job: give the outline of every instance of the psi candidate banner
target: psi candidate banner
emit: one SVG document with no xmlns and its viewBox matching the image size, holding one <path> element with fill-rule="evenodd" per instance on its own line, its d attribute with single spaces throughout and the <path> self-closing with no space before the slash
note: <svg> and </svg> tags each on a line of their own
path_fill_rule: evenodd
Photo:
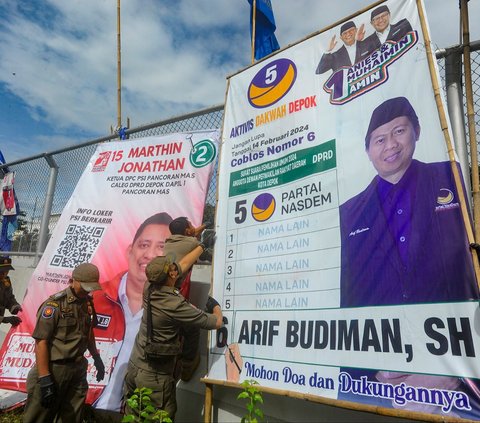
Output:
<svg viewBox="0 0 480 423">
<path fill-rule="evenodd" d="M 478 332 L 478 290 L 459 200 L 459 193 L 453 175 L 435 101 L 419 10 L 414 0 L 388 0 L 339 25 L 293 45 L 229 78 L 221 146 L 213 295 L 221 304 L 227 322 L 210 341 L 209 380 L 240 382 L 250 378 L 267 387 L 376 406 L 454 417 L 480 418 L 477 356 L 480 351 Z M 354 44 L 356 35 L 364 31 L 363 39 Z"/>
<path fill-rule="evenodd" d="M 186 215 L 195 227 L 201 224 L 208 189 L 217 155 L 219 132 L 212 130 L 174 134 L 100 144 L 85 169 L 55 228 L 44 253 L 30 280 L 20 316 L 23 322 L 8 332 L 0 353 L 0 384 L 2 388 L 24 391 L 27 374 L 35 362 L 35 341 L 31 335 L 35 326 L 37 309 L 49 296 L 67 287 L 74 267 L 83 262 L 91 262 L 98 266 L 102 287 L 119 273 L 134 272 L 133 266 L 138 266 L 137 272 L 144 272 L 145 267 L 153 252 L 157 255 L 162 255 L 165 237 L 169 236 L 168 222 L 163 222 L 162 239 L 145 240 L 142 253 L 132 265 L 127 257 L 135 234 L 140 224 L 150 217 L 160 213 L 172 219 Z M 89 394 L 87 398 L 88 403 L 98 396 L 108 382 L 117 360 L 117 356 L 124 340 L 125 321 L 115 321 L 113 300 L 109 308 L 96 309 L 100 327 L 95 330 L 97 346 L 106 368 L 104 381 L 96 382 L 94 363 L 87 351 L 86 356 L 89 360 L 88 372 Z M 109 336 L 112 328 L 117 328 L 114 336 Z M 133 344 L 134 332 L 128 344 Z M 143 290 L 139 287 L 139 299 Z"/>
</svg>

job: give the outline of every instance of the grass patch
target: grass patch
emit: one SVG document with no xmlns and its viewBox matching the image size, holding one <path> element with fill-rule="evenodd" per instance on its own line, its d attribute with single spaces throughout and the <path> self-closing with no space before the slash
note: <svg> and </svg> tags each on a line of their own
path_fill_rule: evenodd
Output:
<svg viewBox="0 0 480 423">
<path fill-rule="evenodd" d="M 84 412 L 84 416 L 83 423 L 120 423 L 123 416 L 118 413 L 110 412 L 105 410 L 99 414 L 95 414 L 93 410 L 90 405 L 86 405 Z M 24 407 L 22 406 L 10 411 L 0 411 L 0 423 L 22 423 Z"/>
<path fill-rule="evenodd" d="M 23 407 L 21 407 L 14 410 L 6 412 L 0 412 L 0 423 L 21 423 L 22 421 L 23 411 Z"/>
</svg>

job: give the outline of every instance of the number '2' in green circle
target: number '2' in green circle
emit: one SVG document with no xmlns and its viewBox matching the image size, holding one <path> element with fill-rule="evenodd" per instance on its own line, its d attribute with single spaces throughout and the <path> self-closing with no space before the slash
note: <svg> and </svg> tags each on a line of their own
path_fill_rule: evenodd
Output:
<svg viewBox="0 0 480 423">
<path fill-rule="evenodd" d="M 193 167 L 200 168 L 206 166 L 214 160 L 216 156 L 216 146 L 211 139 L 204 139 L 195 144 L 190 154 L 190 161 Z"/>
</svg>

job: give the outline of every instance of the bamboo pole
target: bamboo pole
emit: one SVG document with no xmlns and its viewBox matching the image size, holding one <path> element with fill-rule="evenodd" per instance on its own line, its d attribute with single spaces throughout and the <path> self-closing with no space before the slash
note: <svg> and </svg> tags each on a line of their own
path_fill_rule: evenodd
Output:
<svg viewBox="0 0 480 423">
<path fill-rule="evenodd" d="M 454 151 L 452 143 L 448 129 L 448 125 L 445 110 L 441 101 L 440 88 L 438 79 L 434 63 L 434 55 L 431 48 L 431 42 L 427 27 L 424 11 L 422 5 L 422 0 L 416 0 L 425 46 L 430 74 L 441 127 L 443 132 L 454 179 L 455 185 L 458 195 L 463 220 L 469 244 L 474 242 L 474 236 L 471 223 L 464 192 L 459 171 L 456 163 Z M 478 257 L 475 251 L 471 251 L 477 284 L 480 284 L 480 271 Z"/>
<path fill-rule="evenodd" d="M 469 132 L 469 137 L 471 160 L 472 183 L 473 203 L 474 235 L 476 240 L 480 240 L 480 197 L 478 163 L 478 153 L 476 137 L 475 118 L 475 114 L 473 97 L 470 47 L 468 5 L 467 0 L 461 0 L 461 15 L 463 38 L 462 42 L 463 46 L 464 62 L 465 87 L 466 93 L 467 117 Z"/>
<path fill-rule="evenodd" d="M 251 63 L 254 64 L 255 58 L 255 42 L 256 22 L 256 0 L 253 0 L 252 9 L 252 37 L 251 44 L 252 48 L 251 59 Z"/>
<path fill-rule="evenodd" d="M 117 129 L 120 130 L 122 126 L 121 103 L 121 40 L 120 13 L 121 3 L 120 5 L 121 0 L 117 0 Z"/>
<path fill-rule="evenodd" d="M 204 423 L 211 423 L 212 419 L 212 409 L 213 389 L 213 385 L 208 383 L 206 383 L 205 402 Z"/>
</svg>

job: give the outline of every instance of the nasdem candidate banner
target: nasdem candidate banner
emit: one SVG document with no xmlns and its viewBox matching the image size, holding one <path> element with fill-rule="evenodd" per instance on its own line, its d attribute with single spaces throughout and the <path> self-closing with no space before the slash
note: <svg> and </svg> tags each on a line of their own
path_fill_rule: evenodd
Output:
<svg viewBox="0 0 480 423">
<path fill-rule="evenodd" d="M 447 145 L 440 121 L 433 85 L 425 43 L 427 23 L 420 20 L 421 1 L 389 0 L 274 54 L 229 78 L 220 161 L 213 297 L 221 302 L 227 323 L 210 342 L 209 379 L 238 382 L 253 378 L 263 386 L 374 406 L 425 413 L 446 417 L 480 418 L 479 369 L 477 364 L 480 344 L 477 334 L 478 290 L 466 228 L 470 223 L 462 211 L 465 195 L 461 179 L 454 179 L 455 161 L 450 162 Z"/>
</svg>

